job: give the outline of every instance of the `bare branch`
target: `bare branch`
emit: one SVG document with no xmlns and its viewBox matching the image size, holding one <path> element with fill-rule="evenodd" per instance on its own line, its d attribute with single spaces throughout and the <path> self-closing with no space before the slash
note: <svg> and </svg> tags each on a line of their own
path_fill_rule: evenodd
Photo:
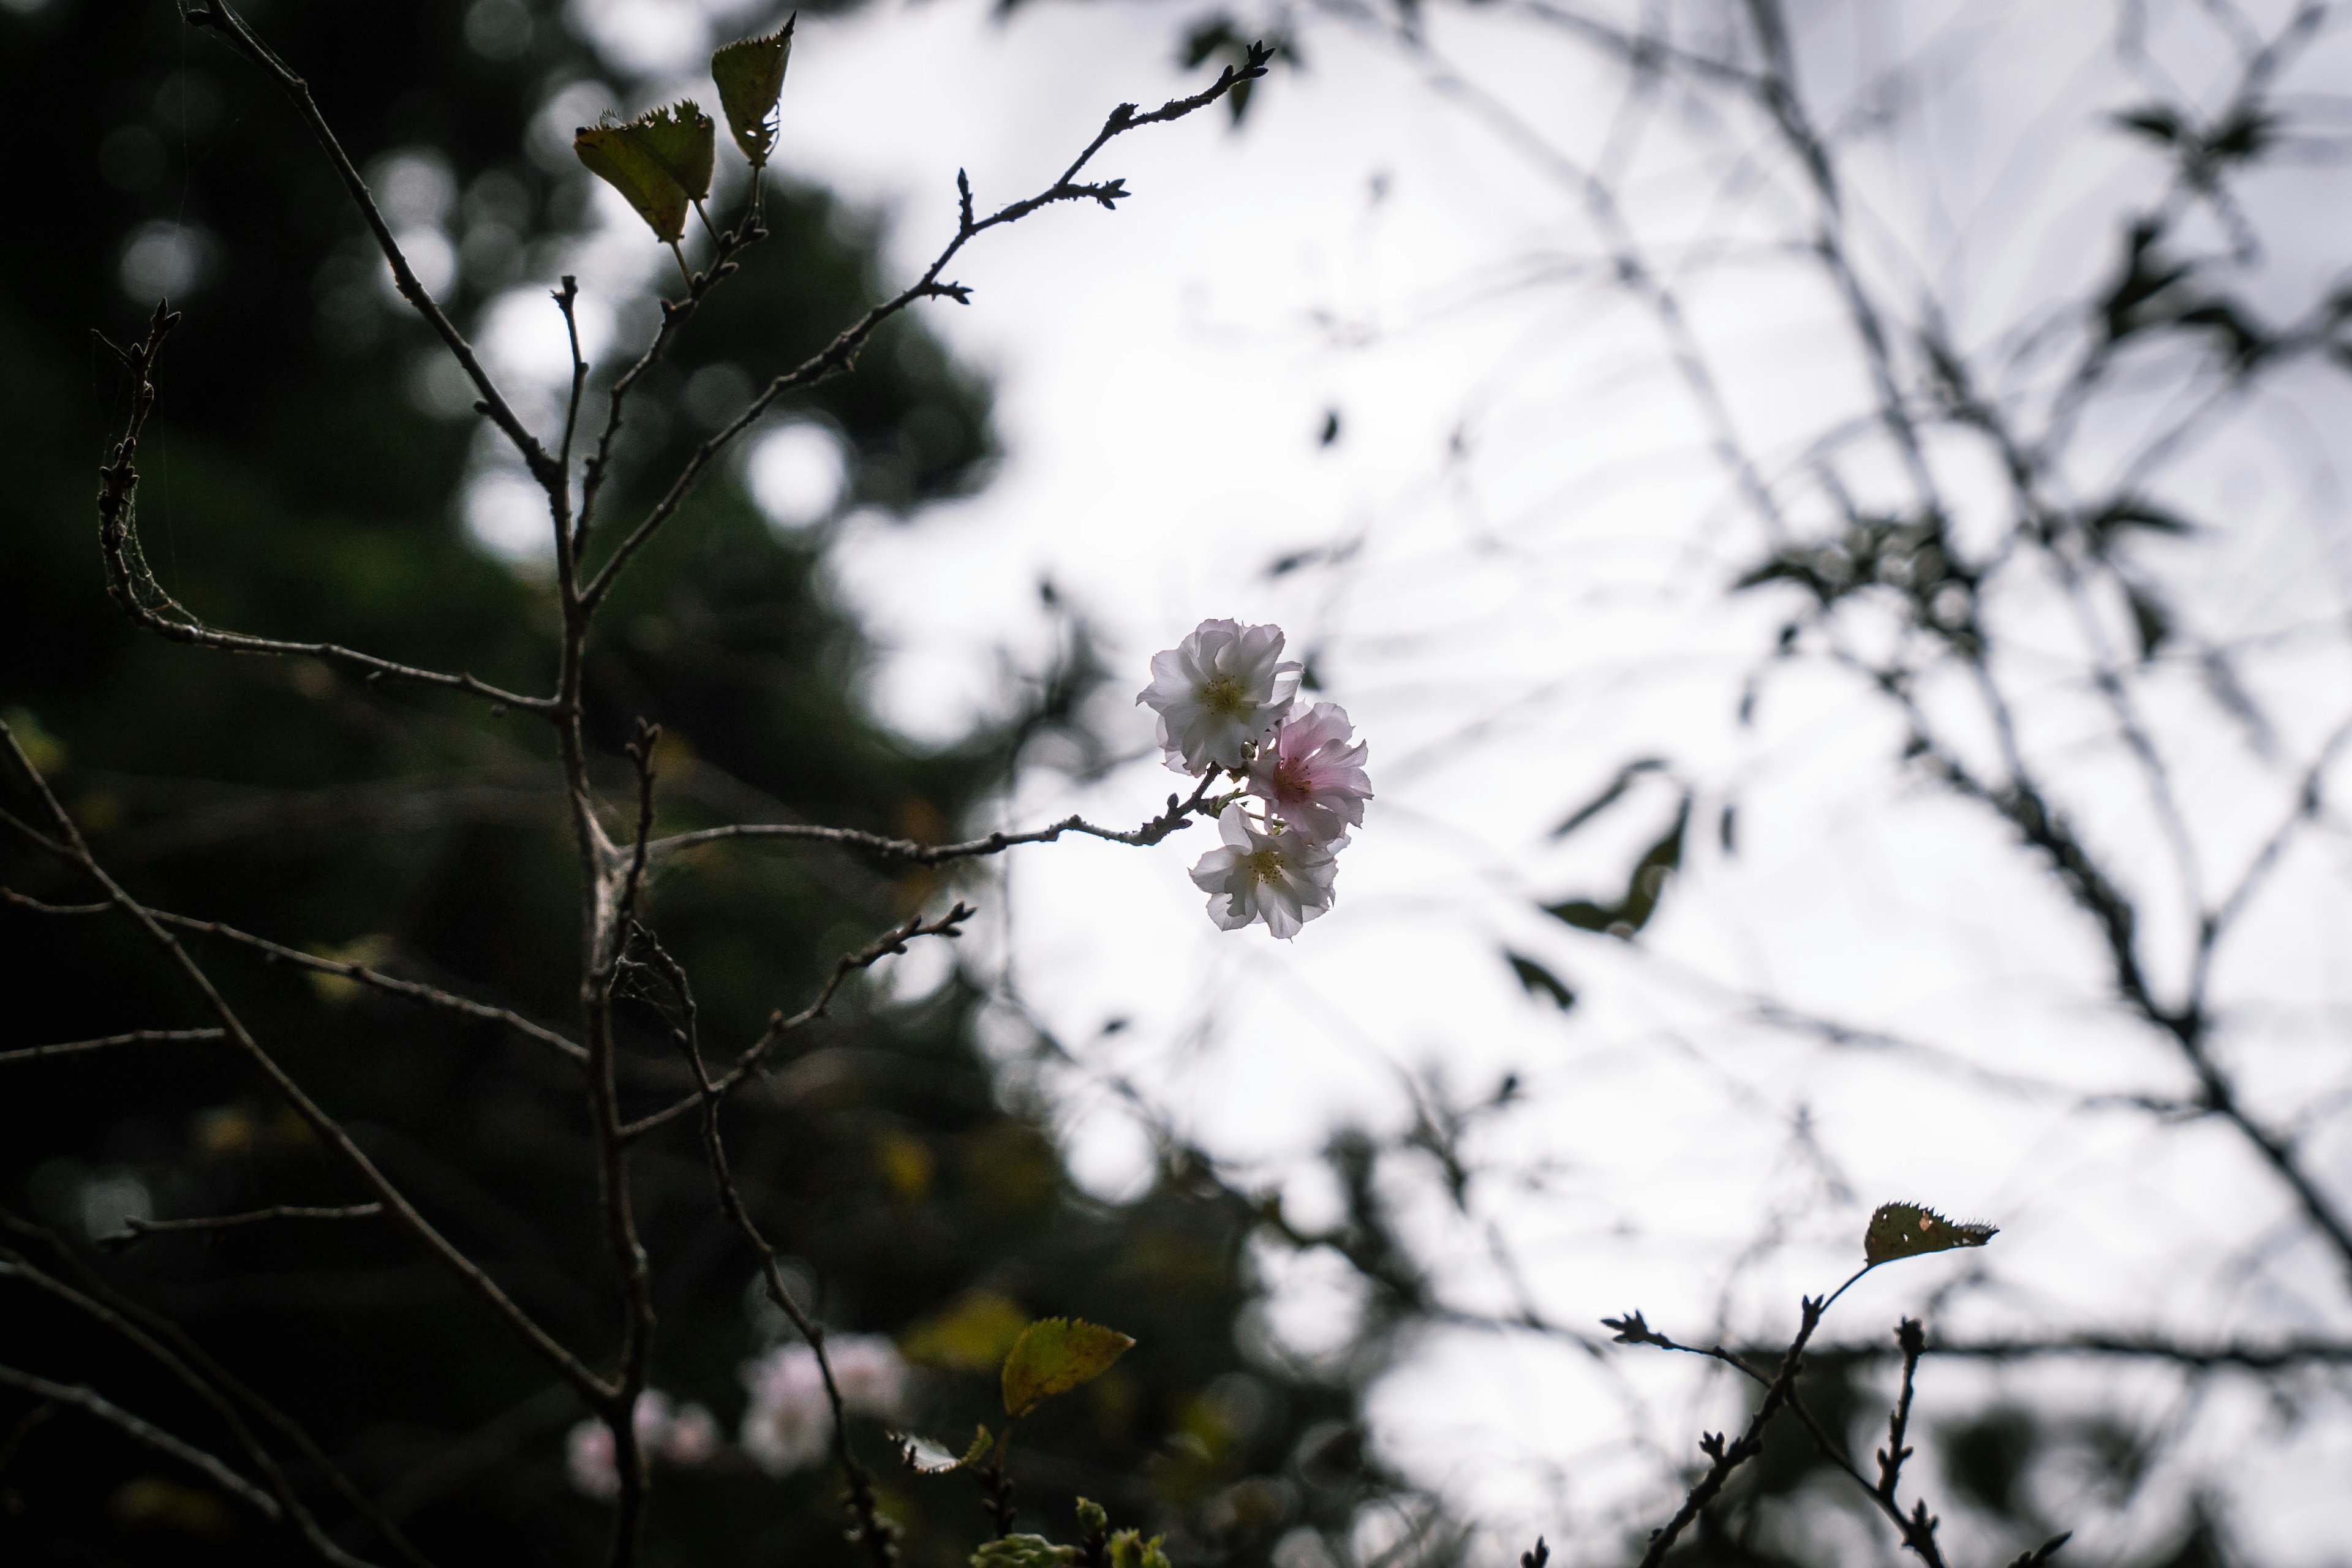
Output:
<svg viewBox="0 0 2352 1568">
<path fill-rule="evenodd" d="M 1640 1562 L 1640 1568 L 1659 1568 L 1679 1535 L 1720 1491 L 1733 1471 L 1761 1451 L 1763 1433 L 1790 1397 L 1797 1376 L 1801 1370 L 1804 1347 L 1819 1325 L 1825 1302 L 1807 1297 L 1801 1303 L 1801 1327 L 1782 1355 L 1778 1373 L 1766 1384 L 1763 1396 L 1742 1435 L 1727 1444 L 1721 1434 L 1705 1434 L 1700 1446 L 1712 1461 L 1665 1525 L 1652 1533 Z M 1685 1349 L 1656 1335 L 1629 1342 L 1665 1343 L 1668 1348 Z M 1627 1338 L 1632 1331 L 1622 1329 L 1620 1338 Z"/>
<path fill-rule="evenodd" d="M 215 1457 L 112 1404 L 85 1385 L 61 1384 L 0 1364 L 0 1383 L 42 1398 L 78 1408 L 112 1426 L 142 1445 L 192 1467 L 215 1484 L 275 1523 L 284 1516 L 278 1500 Z"/>
<path fill-rule="evenodd" d="M 152 1235 L 219 1231 L 278 1220 L 339 1220 L 380 1217 L 384 1210 L 381 1202 L 352 1205 L 321 1207 L 276 1205 L 264 1209 L 221 1215 L 163 1220 L 126 1217 L 127 1234 L 103 1244 L 118 1250 Z"/>
<path fill-rule="evenodd" d="M 436 987 L 398 978 L 358 963 L 322 957 L 224 924 L 152 909 L 146 912 L 161 925 L 246 946 L 276 962 L 345 980 L 424 1005 L 503 1025 L 575 1060 L 585 1060 L 585 1049 L 571 1039 L 509 1009 L 481 1003 Z M 92 915 L 110 912 L 117 907 L 110 903 L 63 906 L 45 904 L 2 888 L 0 898 L 12 905 L 45 913 Z M 36 1047 L 52 1054 L 69 1048 L 89 1048 L 104 1041 L 77 1047 Z M 193 1032 L 206 1037 L 224 1037 L 219 1030 Z M 0 1062 L 21 1053 L 0 1054 Z"/>
<path fill-rule="evenodd" d="M 714 1081 L 709 1092 L 724 1096 L 758 1070 L 767 1056 L 793 1032 L 826 1015 L 835 994 L 851 973 L 871 967 L 884 957 L 906 952 L 908 942 L 926 935 L 952 939 L 961 935 L 961 926 L 978 912 L 959 901 L 944 915 L 929 921 L 917 914 L 862 950 L 842 955 L 815 1000 L 791 1016 L 776 1013 L 761 1037 L 740 1055 L 736 1063 Z M 709 1095 L 699 1091 L 621 1128 L 624 1138 L 635 1140 L 695 1110 Z"/>
<path fill-rule="evenodd" d="M 283 1436 L 316 1472 L 322 1475 L 349 1505 L 415 1568 L 433 1568 L 400 1529 L 299 1424 L 230 1373 L 173 1321 L 119 1291 L 55 1234 L 0 1207 L 0 1226 L 21 1237 L 41 1242 L 79 1281 L 82 1300 L 106 1311 L 96 1314 L 102 1322 L 131 1324 L 168 1347 L 188 1368 Z"/>
<path fill-rule="evenodd" d="M 676 994 L 684 1018 L 675 1036 L 698 1086 L 694 1102 L 702 1111 L 702 1142 L 721 1212 L 738 1226 L 760 1259 L 762 1285 L 770 1301 L 784 1313 L 812 1349 L 828 1401 L 835 1458 L 844 1472 L 857 1539 L 865 1545 L 875 1568 L 898 1568 L 897 1527 L 880 1513 L 878 1496 L 870 1473 L 856 1458 L 849 1443 L 848 1411 L 825 1346 L 824 1331 L 795 1300 L 782 1274 L 773 1247 L 751 1215 L 732 1174 L 719 1119 L 725 1100 L 722 1089 L 709 1077 L 700 1050 L 693 991 L 682 967 L 646 932 L 646 941 L 654 963 Z"/>
<path fill-rule="evenodd" d="M 755 183 L 753 203 L 733 226 L 718 237 L 712 266 L 703 273 L 688 274 L 686 297 L 678 300 L 660 300 L 662 320 L 655 337 L 643 354 L 615 380 L 608 392 L 606 419 L 594 448 L 584 463 L 582 500 L 568 546 L 574 563 L 585 549 L 603 488 L 609 476 L 614 446 L 625 422 L 625 411 L 630 398 L 645 376 L 661 362 L 672 342 L 715 287 L 740 268 L 734 256 L 768 237 L 760 215 L 763 183 Z"/>
<path fill-rule="evenodd" d="M 742 838 L 778 838 L 826 843 L 916 865 L 935 866 L 955 860 L 993 855 L 1015 847 L 1054 842 L 1066 834 L 1076 834 L 1138 847 L 1156 845 L 1195 817 L 1213 815 L 1205 809 L 1215 773 L 1203 778 L 1188 800 L 1171 794 L 1164 813 L 1132 830 L 1116 830 L 1096 826 L 1075 815 L 1042 829 L 1014 834 L 996 832 L 977 839 L 945 845 L 931 845 L 852 829 L 796 824 L 745 824 L 692 831 L 655 841 L 649 847 L 654 857 L 666 856 L 703 844 Z"/>
<path fill-rule="evenodd" d="M 268 1481 L 270 1499 L 292 1521 L 314 1552 L 338 1568 L 369 1568 L 364 1561 L 349 1552 L 326 1535 L 294 1489 L 282 1466 L 258 1440 L 226 1394 L 192 1364 L 122 1313 L 36 1267 L 12 1249 L 0 1248 L 0 1278 L 18 1279 L 107 1326 L 164 1368 L 210 1408 Z"/>
<path fill-rule="evenodd" d="M 253 1036 L 200 965 L 156 916 L 127 893 L 92 856 L 79 831 L 5 721 L 0 721 L 0 743 L 45 805 L 72 863 L 107 892 L 110 901 L 138 925 L 199 994 L 234 1044 L 250 1059 L 308 1126 L 336 1152 L 414 1237 L 508 1323 L 535 1351 L 588 1398 L 601 1402 L 611 1386 L 549 1333 L 461 1249 L 440 1234 L 364 1152 L 340 1122 L 320 1107 Z"/>
<path fill-rule="evenodd" d="M 220 1028 L 195 1028 L 176 1030 L 158 1029 L 137 1030 L 100 1037 L 0 1051 L 0 1065 L 91 1051 L 129 1045 L 152 1043 L 187 1043 L 215 1041 L 227 1037 Z"/>
<path fill-rule="evenodd" d="M 157 394 L 151 376 L 163 341 L 180 318 L 159 303 L 146 336 L 120 354 L 133 377 L 131 409 L 102 473 L 98 505 L 101 549 L 109 595 L 134 623 L 167 639 L 245 655 L 312 658 L 356 670 L 370 680 L 389 677 L 468 693 L 509 707 L 543 714 L 553 711 L 552 700 L 506 691 L 467 672 L 450 673 L 410 666 L 337 645 L 273 639 L 209 628 L 163 588 L 146 566 L 135 527 L 136 458 L 139 441 Z"/>
<path fill-rule="evenodd" d="M 522 458 L 535 479 L 553 496 L 566 486 L 563 469 L 523 426 L 467 342 L 418 280 L 362 179 L 314 101 L 307 82 L 264 44 L 222 0 L 191 0 L 183 14 L 189 25 L 220 34 L 236 50 L 277 82 L 332 163 L 389 264 L 399 292 L 427 322 L 481 395 L 476 409 L 494 423 Z"/>
<path fill-rule="evenodd" d="M 961 284 L 939 281 L 945 268 L 971 238 L 992 227 L 1013 222 L 1045 205 L 1070 200 L 1092 200 L 1108 208 L 1128 194 L 1120 181 L 1085 185 L 1072 183 L 1089 160 L 1113 138 L 1141 126 L 1178 120 L 1218 100 L 1242 83 L 1264 76 L 1272 49 L 1252 43 L 1244 66 L 1226 66 L 1212 86 L 1188 98 L 1174 100 L 1150 113 L 1138 113 L 1130 103 L 1113 109 L 1100 132 L 1053 184 L 1034 196 L 1010 204 L 984 219 L 972 220 L 968 184 L 960 174 L 960 216 L 957 232 L 916 281 L 890 299 L 874 306 L 820 353 L 771 382 L 740 414 L 696 448 L 665 493 L 588 582 L 581 596 L 591 611 L 600 602 L 632 556 L 669 520 L 717 458 L 781 397 L 818 384 L 849 369 L 876 331 L 888 319 L 921 299 L 946 298 L 966 303 L 970 290 Z"/>
</svg>

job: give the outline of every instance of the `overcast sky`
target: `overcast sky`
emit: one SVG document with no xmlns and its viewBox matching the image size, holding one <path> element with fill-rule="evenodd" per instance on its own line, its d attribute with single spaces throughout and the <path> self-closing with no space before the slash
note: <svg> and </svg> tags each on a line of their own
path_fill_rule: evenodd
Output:
<svg viewBox="0 0 2352 1568">
<path fill-rule="evenodd" d="M 1762 552 L 1649 316 L 1606 286 L 1588 209 L 1530 142 L 1609 165 L 1652 252 L 1682 285 L 1745 438 L 1786 474 L 1867 392 L 1834 304 L 1789 250 L 1805 215 L 1769 155 L 1743 169 L 1744 131 L 1668 102 L 1630 111 L 1606 62 L 1497 9 L 1433 15 L 1435 51 L 1517 118 L 1523 141 L 1370 28 L 1318 13 L 1235 134 L 1220 111 L 1119 139 L 1092 168 L 1135 192 L 1116 214 L 1067 205 L 979 242 L 951 268 L 973 303 L 926 307 L 930 325 L 995 379 L 1005 464 L 984 492 L 905 523 L 859 515 L 840 525 L 833 572 L 887 650 L 870 700 L 910 735 L 943 739 L 1003 700 L 1003 658 L 1034 664 L 1051 645 L 1041 578 L 1097 626 L 1119 673 L 1103 717 L 1138 760 L 1085 790 L 1042 769 L 1005 813 L 1018 826 L 1071 810 L 1132 825 L 1173 787 L 1130 700 L 1150 656 L 1207 616 L 1279 621 L 1369 740 L 1376 803 L 1342 863 L 1339 907 L 1289 944 L 1212 929 L 1184 870 L 1208 842 L 1200 827 L 1151 851 L 1067 842 L 1015 859 L 987 942 L 1018 994 L 1087 1064 L 1055 1078 L 1080 1178 L 1113 1195 L 1140 1178 L 1149 1147 L 1090 1073 L 1129 1074 L 1210 1148 L 1256 1165 L 1308 1226 L 1334 1212 L 1308 1156 L 1338 1119 L 1398 1126 L 1421 1076 L 1467 1100 L 1519 1073 L 1528 1097 L 1478 1141 L 1480 1157 L 1528 1176 L 1481 1194 L 1546 1312 L 1580 1326 L 1636 1304 L 1679 1333 L 1786 1334 L 1797 1298 L 1844 1277 L 1873 1204 L 1911 1197 L 2005 1227 L 1993 1250 L 1874 1275 L 1839 1305 L 1836 1338 L 1869 1340 L 1939 1292 L 1943 1331 L 2162 1325 L 2196 1337 L 2346 1330 L 2343 1280 L 2294 1230 L 2275 1189 L 2222 1131 L 2080 1107 L 2083 1093 L 2179 1093 L 2179 1064 L 2102 1005 L 2094 935 L 1984 817 L 1905 783 L 1888 714 L 1826 669 L 1782 669 L 1743 726 L 1739 703 L 1789 605 L 1724 588 Z M 2105 5 L 1815 6 L 1801 53 L 1819 100 L 1860 127 L 1886 100 L 1904 109 L 1860 159 L 1856 223 L 1891 289 L 1941 299 L 1962 344 L 1994 354 L 2111 263 L 2119 204 L 2150 188 L 2152 164 L 2103 117 L 2159 91 L 2204 92 L 2229 62 L 2187 5 L 2155 5 L 2146 68 L 2121 68 Z M 801 23 L 779 162 L 887 216 L 891 276 L 910 278 L 951 231 L 959 166 L 986 206 L 1043 187 L 1122 99 L 1150 106 L 1201 84 L 1172 60 L 1184 11 L 1147 5 L 1030 6 L 1003 23 L 970 0 L 879 5 Z M 1512 1534 L 1656 1500 L 1657 1457 L 1629 1442 L 1623 1389 L 1568 1348 L 1465 1335 L 1433 1340 L 1381 1395 L 1389 1450 Z M 2309 400 L 2241 409 L 2165 482 L 2231 533 L 2152 563 L 2224 639 L 2341 622 L 2351 573 L 2328 439 L 2341 395 L 2297 384 Z M 2352 1431 L 2339 1389 L 2297 1423 L 2242 1387 L 2189 1405 L 2172 1382 L 2038 1365 L 2037 1397 L 2121 1401 L 2150 1426 L 2180 1423 L 2179 1474 L 2227 1470 L 2238 1524 L 2277 1563 L 2343 1562 Z M 2265 1103 L 2284 1115 L 2340 1083 L 2347 859 L 2338 837 L 2297 858 L 2223 971 Z M 2031 719 L 2086 790 L 2096 837 L 2126 852 L 2152 827 L 2082 690 L 2079 631 L 2026 604 L 2013 630 L 2049 664 Z M 2286 799 L 2269 774 L 2200 742 L 2210 713 L 2185 681 L 2150 710 L 2220 868 L 2238 864 Z M 2265 179 L 2249 198 L 2277 245 L 2245 287 L 2284 301 L 2336 270 L 2342 181 L 2316 166 Z M 1536 906 L 1616 888 L 1690 793 L 1687 860 L 1639 946 L 1571 931 Z M 2339 714 L 2348 668 L 2338 639 L 2282 644 L 2262 671 L 2300 756 Z M 614 58 L 692 77 L 709 40 L 654 0 L 583 0 Z M 1433 1188 L 1412 1196 L 1417 1233 L 1462 1303 L 1508 1308 L 1481 1229 L 1444 1212 Z M 1729 1390 L 1626 1353 L 1621 1366 L 1672 1455 L 1730 1407 Z M 1932 1044 L 1942 1058 L 1825 1048 L 1754 1020 L 1761 996 Z M 1349 1310 L 1346 1282 L 1315 1265 L 1279 1266 L 1278 1332 L 1309 1348 Z M 827 494 L 828 447 L 806 430 L 762 451 L 753 477 L 785 514 Z M 1674 759 L 1571 838 L 1547 831 L 1636 756 Z M 1999 526 L 1995 474 L 1951 453 L 1959 534 Z M 2186 1482 L 2116 1521 L 2087 1497 L 2053 1500 L 2112 1539 L 2177 1518 Z M 1580 997 L 1566 1014 L 1515 980 L 1505 949 L 1549 964 Z M 610 262 L 605 320 L 627 322 L 626 281 L 656 276 L 642 245 Z M 2320 1170 L 2352 1193 L 2352 1148 L 2336 1121 L 2311 1147 Z M 1938 1397 L 1984 1397 L 1988 1373 L 1937 1367 Z M 2084 441 L 2094 465 L 2135 438 L 2123 414 Z M 2344 80 L 2346 56 L 2323 47 L 2301 85 Z M 1275 561 L 1307 550 L 1342 558 L 1270 576 Z"/>
</svg>

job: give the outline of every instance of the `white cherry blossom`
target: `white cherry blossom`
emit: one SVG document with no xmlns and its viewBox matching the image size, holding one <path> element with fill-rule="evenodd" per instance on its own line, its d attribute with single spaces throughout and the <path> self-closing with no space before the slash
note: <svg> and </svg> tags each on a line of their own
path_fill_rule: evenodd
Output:
<svg viewBox="0 0 2352 1568">
<path fill-rule="evenodd" d="M 1246 626 L 1230 619 L 1206 619 L 1175 648 L 1158 653 L 1152 659 L 1152 681 L 1136 699 L 1159 714 L 1159 741 L 1171 769 L 1197 776 L 1217 767 L 1237 772 L 1247 764 L 1252 748 L 1268 738 L 1294 699 L 1302 666 L 1280 660 L 1285 637 L 1278 626 Z"/>
<path fill-rule="evenodd" d="M 1316 844 L 1285 825 L 1263 831 L 1238 802 L 1227 806 L 1218 820 L 1223 846 L 1205 854 L 1190 873 L 1195 885 L 1211 895 L 1207 911 L 1221 930 L 1237 930 L 1262 919 L 1274 937 L 1286 940 L 1332 906 L 1337 851 L 1348 842 L 1343 836 L 1327 844 Z"/>
</svg>

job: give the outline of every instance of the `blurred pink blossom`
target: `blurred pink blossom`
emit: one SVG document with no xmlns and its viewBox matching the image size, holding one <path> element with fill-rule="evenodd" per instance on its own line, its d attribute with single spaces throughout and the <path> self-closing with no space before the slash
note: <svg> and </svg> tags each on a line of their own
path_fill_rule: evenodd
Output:
<svg viewBox="0 0 2352 1568">
<path fill-rule="evenodd" d="M 832 1415 L 816 1355 L 805 1343 L 794 1343 L 775 1348 L 744 1365 L 742 1376 L 751 1394 L 739 1437 L 742 1449 L 772 1475 L 781 1476 L 822 1459 L 832 1438 Z M 828 1337 L 827 1354 L 845 1406 L 855 1412 L 892 1420 L 902 1415 L 908 1369 L 890 1340 L 877 1336 Z"/>
<path fill-rule="evenodd" d="M 706 1462 L 717 1450 L 718 1430 L 709 1412 L 698 1403 L 677 1407 L 667 1394 L 655 1388 L 643 1391 L 633 1409 L 632 1425 L 639 1446 L 650 1457 L 682 1468 Z M 600 1500 L 612 1499 L 619 1490 L 619 1478 L 612 1433 L 602 1419 L 592 1417 L 577 1422 L 566 1435 L 566 1469 L 573 1488 L 584 1495 Z"/>
</svg>

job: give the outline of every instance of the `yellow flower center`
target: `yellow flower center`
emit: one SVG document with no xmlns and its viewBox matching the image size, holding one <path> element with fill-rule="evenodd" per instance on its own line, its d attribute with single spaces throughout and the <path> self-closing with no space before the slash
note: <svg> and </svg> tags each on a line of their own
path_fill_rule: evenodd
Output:
<svg viewBox="0 0 2352 1568">
<path fill-rule="evenodd" d="M 1273 880 L 1285 869 L 1285 860 L 1279 850 L 1270 846 L 1255 850 L 1243 858 L 1255 879 L 1260 881 Z"/>
<path fill-rule="evenodd" d="M 1242 716 L 1249 705 L 1245 687 L 1232 676 L 1220 675 L 1212 678 L 1200 690 L 1201 706 L 1223 717 L 1234 718 Z"/>
</svg>

